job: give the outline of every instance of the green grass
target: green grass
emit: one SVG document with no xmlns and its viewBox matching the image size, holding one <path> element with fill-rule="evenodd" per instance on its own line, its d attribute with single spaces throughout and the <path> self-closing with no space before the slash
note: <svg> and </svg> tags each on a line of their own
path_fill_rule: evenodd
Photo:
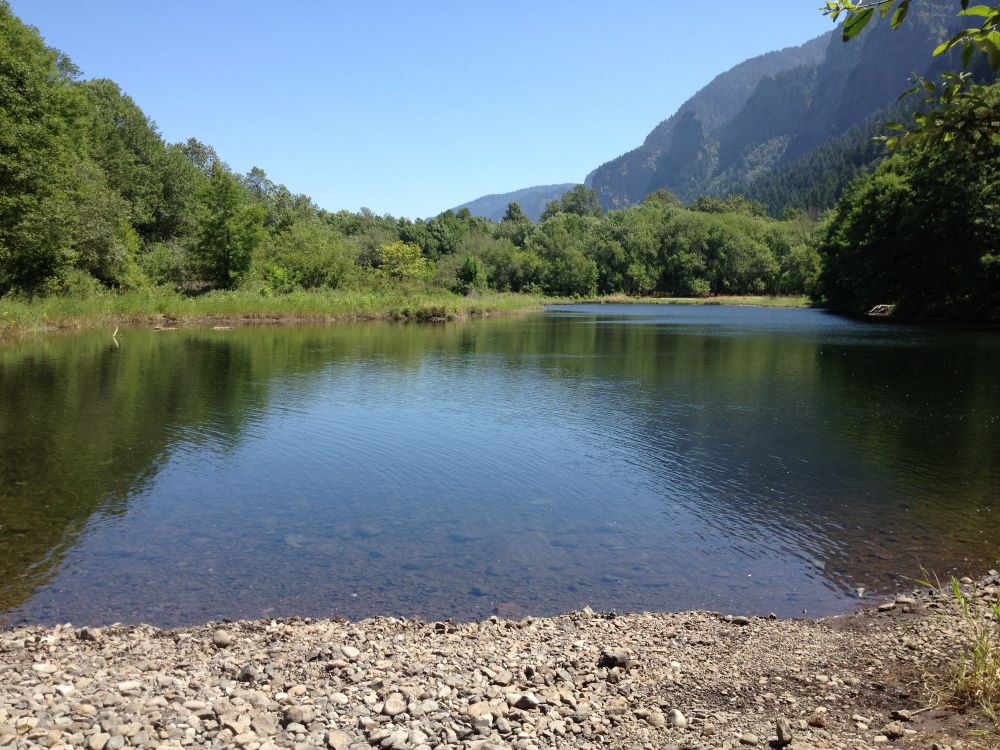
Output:
<svg viewBox="0 0 1000 750">
<path fill-rule="evenodd" d="M 812 302 L 807 296 L 743 295 L 700 297 L 632 297 L 620 294 L 597 297 L 586 301 L 611 304 L 659 304 L 682 305 L 733 305 L 796 308 L 806 308 L 812 306 Z"/>
<path fill-rule="evenodd" d="M 932 678 L 931 682 L 939 700 L 960 710 L 978 710 L 990 720 L 996 729 L 1000 729 L 1000 598 L 996 594 L 982 595 L 973 587 L 971 591 L 965 590 L 954 576 L 948 585 L 941 585 L 936 579 L 933 584 L 925 571 L 924 579 L 917 582 L 937 591 L 939 595 L 951 602 L 958 616 L 959 633 L 965 647 L 957 660 L 943 673 Z"/>
<path fill-rule="evenodd" d="M 184 323 L 233 322 L 319 322 L 365 320 L 402 320 L 435 321 L 539 310 L 546 300 L 539 296 L 504 293 L 486 293 L 477 297 L 468 297 L 444 291 L 423 290 L 405 291 L 362 291 L 348 290 L 302 291 L 283 295 L 265 296 L 249 291 L 214 292 L 191 298 L 162 287 L 87 297 L 55 296 L 26 300 L 11 298 L 0 299 L 0 337 L 20 336 L 60 330 L 77 330 L 102 326 L 170 322 Z"/>
<path fill-rule="evenodd" d="M 387 291 L 357 290 L 300 291 L 281 295 L 263 296 L 253 291 L 218 291 L 194 297 L 186 296 L 165 288 L 149 288 L 118 293 L 110 292 L 87 297 L 53 296 L 32 299 L 0 298 L 0 337 L 24 336 L 59 330 L 79 330 L 101 326 L 156 323 L 241 322 L 317 322 L 375 320 L 402 320 L 433 321 L 522 312 L 541 309 L 545 304 L 574 302 L 644 304 L 751 305 L 771 307 L 807 307 L 810 303 L 807 297 L 749 296 L 723 296 L 703 298 L 654 298 L 611 295 L 581 300 L 572 300 L 523 294 L 488 292 L 476 297 L 468 297 L 441 290 L 416 289 Z"/>
</svg>

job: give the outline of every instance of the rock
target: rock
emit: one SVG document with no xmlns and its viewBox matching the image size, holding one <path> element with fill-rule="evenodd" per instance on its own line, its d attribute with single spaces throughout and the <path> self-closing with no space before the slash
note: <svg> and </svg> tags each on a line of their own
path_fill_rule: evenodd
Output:
<svg viewBox="0 0 1000 750">
<path fill-rule="evenodd" d="M 315 717 L 313 709 L 307 706 L 293 705 L 285 708 L 283 714 L 284 724 L 286 728 L 291 724 L 307 725 L 313 721 Z"/>
<path fill-rule="evenodd" d="M 338 729 L 332 729 L 327 732 L 326 743 L 328 748 L 332 750 L 348 750 L 352 743 L 351 737 L 343 731 Z"/>
<path fill-rule="evenodd" d="M 536 710 L 541 704 L 541 702 L 533 692 L 527 692 L 520 696 L 514 705 L 514 707 L 522 710 Z"/>
<path fill-rule="evenodd" d="M 883 734 L 891 740 L 902 738 L 906 733 L 906 729 L 902 722 L 898 721 L 894 721 L 885 725 L 882 731 Z"/>
<path fill-rule="evenodd" d="M 228 648 L 233 642 L 233 637 L 227 630 L 219 629 L 213 633 L 213 644 L 219 648 Z"/>
<path fill-rule="evenodd" d="M 625 668 L 629 662 L 629 658 L 626 653 L 618 651 L 602 651 L 597 663 L 598 668 L 604 668 L 608 669 L 619 668 Z"/>
<path fill-rule="evenodd" d="M 382 710 L 383 714 L 390 717 L 394 717 L 405 712 L 407 707 L 406 702 L 400 694 L 396 693 L 388 697 L 384 703 Z"/>
<path fill-rule="evenodd" d="M 77 631 L 77 638 L 82 641 L 86 641 L 95 642 L 100 640 L 101 632 L 98 628 L 86 627 Z"/>
<path fill-rule="evenodd" d="M 667 723 L 673 728 L 682 729 L 686 727 L 688 722 L 683 713 L 678 709 L 675 708 L 668 711 L 666 718 Z"/>
<path fill-rule="evenodd" d="M 250 683 L 258 681 L 260 678 L 258 671 L 252 666 L 248 665 L 243 667 L 240 671 L 237 677 L 237 681 L 244 683 Z"/>
<path fill-rule="evenodd" d="M 776 725 L 777 745 L 784 746 L 791 744 L 794 739 L 793 731 L 791 723 L 787 718 L 782 717 L 776 720 Z"/>
</svg>

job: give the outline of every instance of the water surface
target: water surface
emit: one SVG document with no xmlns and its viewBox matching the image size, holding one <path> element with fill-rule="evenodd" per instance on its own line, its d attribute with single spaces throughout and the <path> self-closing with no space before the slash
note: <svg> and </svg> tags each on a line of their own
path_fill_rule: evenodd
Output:
<svg viewBox="0 0 1000 750">
<path fill-rule="evenodd" d="M 653 306 L 574 306 L 525 317 L 435 325 L 386 324 L 119 332 L 117 348 L 106 331 L 0 345 L 0 622 L 147 622 L 168 626 L 228 617 L 405 615 L 430 619 L 553 613 L 589 605 L 599 610 L 686 609 L 824 615 L 851 609 L 855 587 L 891 592 L 922 570 L 980 572 L 992 563 L 1000 540 L 1000 336 L 993 332 L 891 326 L 852 321 L 811 310 Z"/>
</svg>

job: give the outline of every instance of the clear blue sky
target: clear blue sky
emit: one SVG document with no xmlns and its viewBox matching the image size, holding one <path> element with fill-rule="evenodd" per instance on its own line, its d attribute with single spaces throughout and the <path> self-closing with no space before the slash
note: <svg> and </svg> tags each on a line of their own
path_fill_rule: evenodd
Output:
<svg viewBox="0 0 1000 750">
<path fill-rule="evenodd" d="M 272 179 L 332 210 L 366 206 L 379 213 L 424 217 L 479 196 L 540 184 L 582 181 L 589 170 L 641 143 L 647 132 L 717 74 L 751 56 L 803 42 L 831 28 L 815 0 L 788 2 L 763 13 L 735 0 L 690 3 L 677 1 L 439 2 L 293 0 L 11 0 L 14 13 L 40 29 L 49 44 L 67 53 L 87 76 L 115 79 L 157 124 L 168 142 L 195 137 L 212 145 L 236 171 L 262 166 Z"/>
</svg>

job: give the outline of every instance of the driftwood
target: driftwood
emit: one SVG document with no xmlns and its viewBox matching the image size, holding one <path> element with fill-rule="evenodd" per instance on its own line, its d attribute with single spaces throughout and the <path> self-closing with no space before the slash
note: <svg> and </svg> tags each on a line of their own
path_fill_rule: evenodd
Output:
<svg viewBox="0 0 1000 750">
<path fill-rule="evenodd" d="M 882 317 L 886 317 L 890 316 L 894 313 L 895 305 L 885 304 L 880 304 L 872 308 L 867 314 L 869 316 Z"/>
</svg>

